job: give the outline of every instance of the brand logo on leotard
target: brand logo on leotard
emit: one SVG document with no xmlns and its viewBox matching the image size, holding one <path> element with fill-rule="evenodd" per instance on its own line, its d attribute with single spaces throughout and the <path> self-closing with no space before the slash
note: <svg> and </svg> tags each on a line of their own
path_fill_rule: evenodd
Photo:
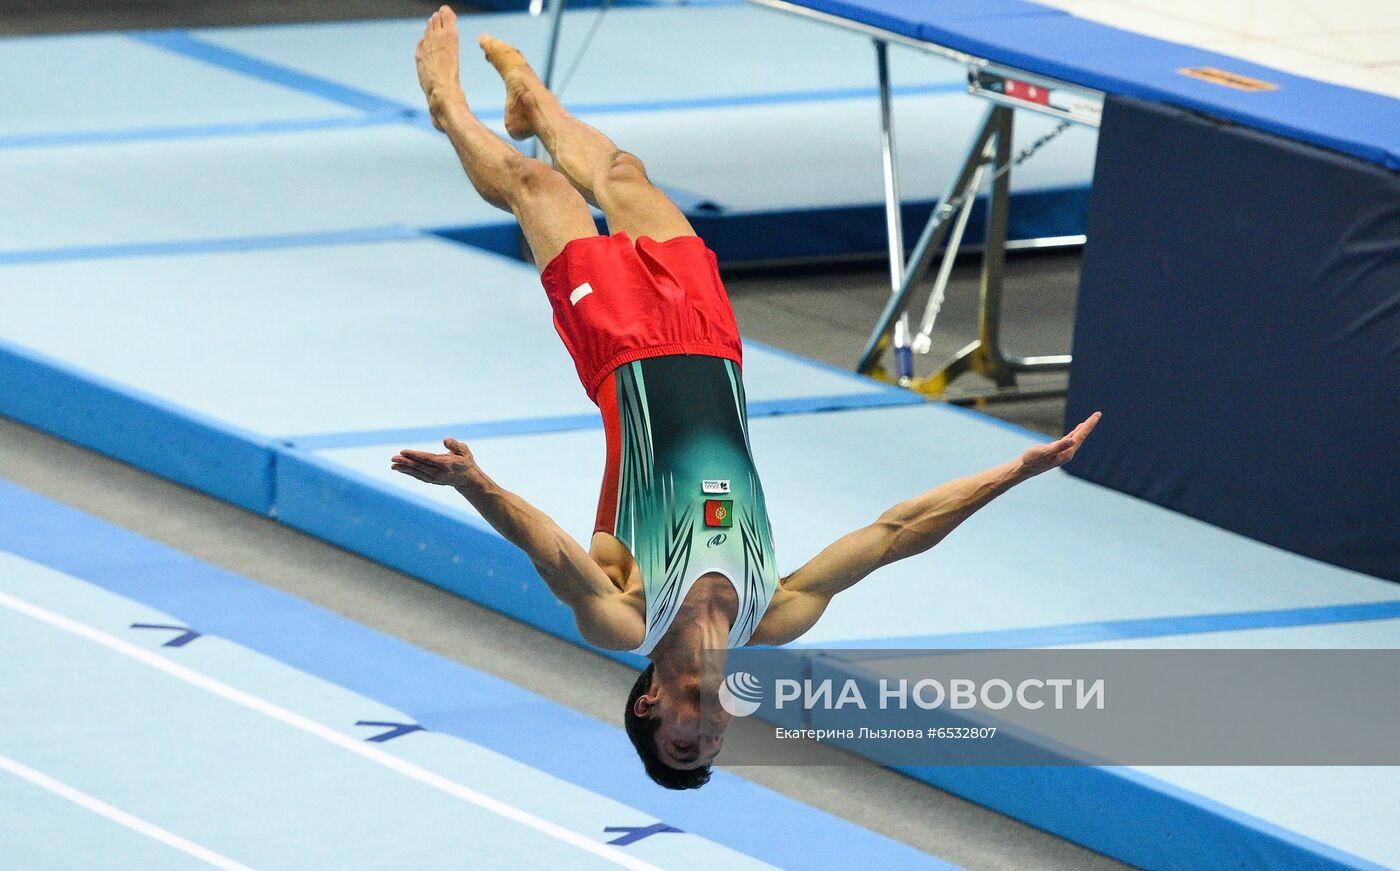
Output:
<svg viewBox="0 0 1400 871">
<path fill-rule="evenodd" d="M 570 305 L 577 305 L 579 301 L 588 295 L 593 293 L 593 289 L 589 283 L 585 282 L 574 289 L 569 296 Z"/>
<path fill-rule="evenodd" d="M 724 543 L 727 537 L 725 533 L 717 533 L 707 541 L 707 546 L 712 548 Z"/>
<path fill-rule="evenodd" d="M 702 492 L 706 494 L 726 494 L 730 493 L 730 480 L 708 479 L 702 481 Z"/>
</svg>

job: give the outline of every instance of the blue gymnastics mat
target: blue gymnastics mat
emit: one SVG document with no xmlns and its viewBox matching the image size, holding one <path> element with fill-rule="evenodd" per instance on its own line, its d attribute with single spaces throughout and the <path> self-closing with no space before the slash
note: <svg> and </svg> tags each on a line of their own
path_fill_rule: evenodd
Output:
<svg viewBox="0 0 1400 871">
<path fill-rule="evenodd" d="M 582 536 L 588 531 L 602 457 L 602 431 L 548 325 L 548 311 L 532 270 L 515 262 L 429 237 L 249 251 L 212 251 L 10 265 L 0 268 L 3 412 L 236 502 L 576 641 L 572 621 L 515 550 L 481 524 L 464 500 L 388 472 L 392 451 L 452 434 L 469 440 L 485 467 Z M 1008 494 L 925 559 L 896 565 L 846 595 L 803 643 L 847 648 L 1036 646 L 1289 627 L 1381 626 L 1369 621 L 1400 616 L 1400 604 L 1384 582 L 1288 554 L 1076 479 L 1055 473 Z M 755 411 L 752 439 L 771 494 L 781 568 L 789 570 L 834 538 L 917 489 L 1006 460 L 1035 442 L 1035 437 L 953 408 L 869 407 L 916 401 L 905 393 L 751 345 L 746 370 Z M 1138 864 L 1154 865 L 1154 840 L 1121 844 L 1121 830 L 1093 823 L 1093 797 L 1110 794 L 1148 812 L 1172 807 L 1173 834 L 1219 858 L 1246 848 L 1292 858 L 1315 856 L 1272 828 L 1218 822 L 1247 812 L 1199 810 L 1217 799 L 1138 777 L 1076 771 L 1049 776 L 1058 805 L 1083 796 L 1082 811 L 1044 820 L 1016 801 L 1024 771 L 1001 778 L 926 779 Z M 839 492 L 840 513 L 818 509 Z"/>
<path fill-rule="evenodd" d="M 326 124 L 347 123 L 360 114 L 357 109 L 171 53 L 155 50 L 120 33 L 0 39 L 0 105 L 7 107 L 0 125 L 0 147 L 34 146 L 54 141 L 92 140 L 186 129 L 238 129 L 260 123 L 284 123 L 314 119 Z"/>
<path fill-rule="evenodd" d="M 1293 555 L 1057 472 L 1039 478 L 999 499 L 928 555 L 888 567 L 841 596 L 795 649 L 820 648 L 817 663 L 839 677 L 874 674 L 883 648 L 1001 648 L 1067 646 L 1400 646 L 1400 596 L 1384 581 Z M 906 773 L 1121 859 L 1148 868 L 1254 867 L 1370 868 L 1395 862 L 1391 812 L 1375 809 L 1398 786 L 1390 769 L 1021 769 L 911 769 Z M 950 407 L 922 406 L 757 419 L 750 424 L 753 446 L 768 491 L 781 572 L 789 573 L 823 546 L 918 489 L 1005 461 L 1034 444 L 1037 438 Z M 458 495 L 389 472 L 385 458 L 402 446 L 434 447 L 426 442 L 284 451 L 278 462 L 279 519 L 580 643 L 570 615 L 534 575 L 526 559 L 493 534 Z M 601 430 L 474 438 L 471 449 L 488 472 L 582 537 L 590 530 L 603 447 Z"/>
<path fill-rule="evenodd" d="M 1113 98 L 1106 103 L 1091 224 L 1096 243 L 1086 249 L 1076 302 L 1073 349 L 1076 361 L 1066 403 L 1067 415 L 1100 408 L 1119 425 L 1087 445 L 1068 468 L 1073 474 L 1313 558 L 1400 582 L 1400 507 L 1394 470 L 1400 423 L 1394 385 L 1400 384 L 1400 174 L 1354 158 L 1141 101 Z M 1140 159 L 1146 141 L 1162 150 L 1150 167 Z M 1323 391 L 1298 391 L 1300 382 L 1329 386 Z"/>
<path fill-rule="evenodd" d="M 288 595 L 266 588 L 0 480 L 0 634 L 26 654 L 0 661 L 0 701 L 13 713 L 0 736 L 0 838 L 9 867 L 155 868 L 204 867 L 196 858 L 227 868 L 497 867 L 766 868 L 844 868 L 873 860 L 883 867 L 951 869 L 946 863 L 718 770 L 701 801 L 655 788 L 645 777 L 622 731 Z"/>
<path fill-rule="evenodd" d="M 513 217 L 489 206 L 471 189 L 446 141 L 433 130 L 398 124 L 358 128 L 270 132 L 255 136 L 161 139 L 0 150 L 0 173 L 31 183 L 11 185 L 10 208 L 0 215 L 0 263 L 108 255 L 211 240 L 258 248 L 288 237 L 337 232 L 384 234 L 386 225 L 444 230 L 456 238 L 508 254 L 519 250 Z M 864 228 L 831 224 L 842 209 L 875 208 L 881 189 L 878 140 L 863 135 L 876 121 L 874 105 L 855 98 L 818 104 L 685 110 L 661 123 L 655 114 L 608 116 L 608 130 L 620 143 L 646 156 L 653 175 L 701 220 L 722 226 L 731 217 L 762 229 L 737 259 L 819 253 L 849 253 L 849 236 L 880 245 Z M 930 199 L 952 169 L 976 121 L 960 95 L 911 97 L 913 113 L 903 154 L 913 190 Z M 1022 173 L 1028 194 L 1050 203 L 1027 203 L 1025 230 L 1082 230 L 1082 224 L 1063 225 L 1061 202 L 1083 207 L 1084 152 L 1068 148 L 1043 152 L 1038 188 L 1031 172 Z M 769 135 L 748 141 L 747 154 L 764 168 L 765 185 L 755 185 L 751 171 L 738 172 L 724 149 L 745 133 L 749 121 L 766 123 Z M 806 235 L 824 221 L 826 248 L 814 250 Z M 871 172 L 852 172 L 852 163 L 869 165 Z M 1023 124 L 1022 136 L 1031 137 L 1038 128 Z M 864 153 L 865 162 L 842 156 Z"/>
<path fill-rule="evenodd" d="M 63 54 L 46 53 L 36 40 L 0 40 L 0 67 L 46 83 L 14 102 L 20 111 L 0 124 L 0 172 L 33 181 L 5 191 L 16 207 L 0 217 L 0 261 L 132 245 L 378 228 L 387 223 L 441 230 L 456 239 L 514 255 L 518 245 L 510 217 L 487 206 L 469 189 L 446 142 L 426 125 L 410 58 L 421 23 L 398 21 L 64 38 Z M 711 236 L 721 258 L 731 261 L 858 254 L 883 250 L 882 192 L 872 58 L 834 50 L 844 39 L 828 29 L 740 7 L 614 10 L 565 94 L 576 111 L 648 161 L 652 175 Z M 899 52 L 894 64 L 911 224 L 931 206 L 957 164 L 983 106 L 965 95 L 962 69 L 914 52 Z M 1072 131 L 1016 173 L 1012 236 L 1035 237 L 1081 233 L 1095 141 L 1091 131 Z M 462 69 L 476 109 L 488 123 L 499 124 L 503 88 L 473 45 L 467 45 Z M 76 76 L 59 58 L 82 57 L 81 72 L 104 80 L 99 107 L 59 116 L 47 96 Z M 489 27 L 538 55 L 543 23 L 518 14 L 464 18 L 465 33 Z M 1023 146 L 1049 129 L 1049 121 L 1029 118 L 1016 135 Z M 161 103 L 151 97 L 153 83 L 165 77 L 180 82 Z M 587 17 L 570 20 L 570 39 L 580 40 Z M 833 54 L 819 63 L 807 52 L 828 45 Z M 130 125 L 119 124 L 120 106 L 134 106 Z M 642 49 L 658 42 L 676 49 L 662 52 Z M 226 107 L 207 95 L 229 93 Z"/>
<path fill-rule="evenodd" d="M 574 368 L 552 328 L 551 313 L 534 269 L 516 261 L 430 237 L 399 234 L 401 238 L 244 251 L 222 250 L 0 266 L 0 369 L 7 389 L 0 393 L 0 412 L 265 514 L 275 507 L 271 468 L 278 445 L 347 445 L 480 432 L 559 430 L 597 425 L 599 415 L 578 386 Z M 745 371 L 753 415 L 786 414 L 819 409 L 917 403 L 910 393 L 750 342 L 746 346 Z M 60 313 L 76 309 L 86 314 L 77 321 Z"/>
</svg>

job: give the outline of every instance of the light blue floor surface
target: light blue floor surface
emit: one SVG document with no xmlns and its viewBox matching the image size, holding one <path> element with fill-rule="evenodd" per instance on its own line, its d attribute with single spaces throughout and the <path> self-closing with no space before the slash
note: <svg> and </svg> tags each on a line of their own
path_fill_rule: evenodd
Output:
<svg viewBox="0 0 1400 871">
<path fill-rule="evenodd" d="M 11 713 L 0 728 L 0 853 L 9 868 L 461 868 L 553 867 L 558 868 L 844 868 L 869 860 L 887 867 L 952 867 L 720 771 L 702 796 L 664 793 L 647 782 L 623 733 L 521 690 L 0 481 L 0 635 L 14 655 L 0 658 L 0 704 Z"/>
<path fill-rule="evenodd" d="M 514 250 L 511 217 L 488 206 L 470 190 L 448 145 L 423 118 L 411 56 L 421 23 L 396 20 L 205 31 L 0 40 L 0 104 L 16 107 L 0 121 L 0 193 L 11 207 L 0 213 L 0 262 L 111 253 L 114 246 L 207 245 L 212 240 L 246 239 L 374 231 L 392 224 L 421 229 L 447 228 L 498 250 Z M 564 95 L 574 110 L 646 160 L 651 174 L 687 211 L 716 220 L 760 213 L 812 220 L 835 210 L 865 208 L 861 221 L 883 227 L 877 211 L 883 197 L 873 62 L 836 31 L 739 6 L 684 9 L 621 9 L 612 11 Z M 956 167 L 985 105 L 965 95 L 961 68 L 912 51 L 900 51 L 895 62 L 904 193 L 909 200 L 934 201 Z M 1013 174 L 1014 190 L 1050 196 L 1026 228 L 1079 225 L 1096 142 L 1091 130 L 1073 130 Z M 499 130 L 503 88 L 474 45 L 464 46 L 463 78 L 476 110 Z M 544 22 L 515 14 L 464 18 L 465 32 L 489 28 L 537 53 Z M 748 259 L 820 254 L 758 224 L 745 225 L 769 243 L 745 248 Z M 564 58 L 571 58 L 590 13 L 570 14 Z M 1049 122 L 1030 117 L 1017 129 L 1018 148 L 1050 129 Z M 681 50 L 647 50 L 659 41 Z"/>
</svg>

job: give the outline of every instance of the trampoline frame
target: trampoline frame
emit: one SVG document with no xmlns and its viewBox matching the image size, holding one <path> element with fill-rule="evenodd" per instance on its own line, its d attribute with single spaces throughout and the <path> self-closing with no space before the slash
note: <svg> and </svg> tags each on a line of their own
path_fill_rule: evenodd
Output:
<svg viewBox="0 0 1400 871">
<path fill-rule="evenodd" d="M 882 157 L 892 294 L 874 327 L 854 371 L 901 385 L 933 398 L 962 402 L 1064 394 L 1064 388 L 1029 388 L 1017 385 L 1018 374 L 1068 371 L 1071 355 L 1016 356 L 1005 352 L 999 340 L 1009 218 L 1010 172 L 1053 137 L 1044 138 L 1013 157 L 1011 147 L 1015 109 L 1056 117 L 1063 123 L 1054 136 L 1069 124 L 1098 127 L 1104 93 L 1008 67 L 933 43 L 779 0 L 749 0 L 761 6 L 868 36 L 874 42 L 880 105 Z M 905 257 L 888 58 L 890 42 L 948 59 L 968 68 L 968 93 L 992 102 L 972 140 L 961 165 L 925 225 L 910 255 Z M 931 374 L 916 378 L 909 363 L 913 349 L 909 348 L 908 310 L 914 290 L 925 278 L 940 248 L 946 261 L 958 253 L 964 221 L 950 222 L 968 198 L 973 197 L 984 173 L 992 177 L 982 254 L 978 336 Z M 930 325 L 945 292 L 949 269 L 943 268 L 931 290 L 923 323 Z M 967 373 L 980 374 L 994 383 L 991 390 L 950 391 L 951 383 Z M 1081 235 L 1019 243 L 1017 248 L 1080 245 L 1086 240 Z M 894 350 L 897 371 L 892 375 L 883 362 L 886 351 Z M 1050 94 L 1062 98 L 1052 104 Z"/>
</svg>

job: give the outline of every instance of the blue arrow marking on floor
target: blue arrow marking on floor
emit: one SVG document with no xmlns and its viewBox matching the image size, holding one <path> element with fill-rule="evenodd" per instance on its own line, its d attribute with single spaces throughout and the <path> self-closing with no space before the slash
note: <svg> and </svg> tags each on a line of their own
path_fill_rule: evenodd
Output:
<svg viewBox="0 0 1400 871">
<path fill-rule="evenodd" d="M 183 626 L 156 624 L 135 623 L 129 628 L 136 629 L 163 629 L 183 633 L 163 643 L 165 647 L 177 648 L 183 646 L 200 637 L 201 633 Z"/>
<path fill-rule="evenodd" d="M 658 823 L 643 827 L 605 827 L 604 832 L 608 833 L 621 832 L 625 834 L 607 843 L 617 846 L 626 846 L 655 834 L 666 833 L 685 833 L 681 830 L 663 823 Z"/>
<path fill-rule="evenodd" d="M 380 743 L 385 742 L 409 733 L 425 730 L 421 725 L 374 721 L 357 721 L 355 725 L 360 726 L 388 727 L 389 731 L 367 738 L 368 742 Z"/>
</svg>

